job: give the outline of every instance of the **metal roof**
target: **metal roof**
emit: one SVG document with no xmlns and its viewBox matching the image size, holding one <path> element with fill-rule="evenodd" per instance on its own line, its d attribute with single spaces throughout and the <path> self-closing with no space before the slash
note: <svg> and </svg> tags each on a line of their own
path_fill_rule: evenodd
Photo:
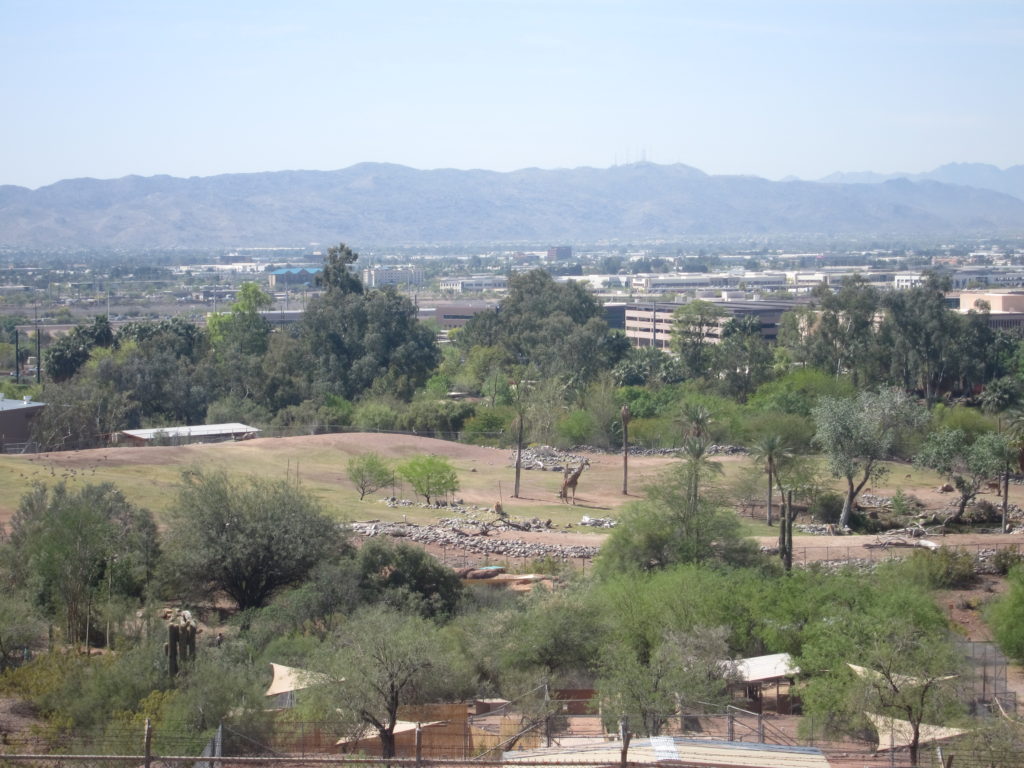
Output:
<svg viewBox="0 0 1024 768">
<path fill-rule="evenodd" d="M 654 737 L 650 738 L 634 738 L 630 743 L 627 757 L 630 763 L 681 762 L 688 766 L 715 766 L 743 768 L 829 768 L 829 762 L 819 748 L 739 742 L 693 739 L 674 737 Z M 617 764 L 620 759 L 621 742 L 592 739 L 593 744 L 565 749 L 551 748 L 506 752 L 502 754 L 505 762 L 548 760 L 567 762 L 595 763 L 606 761 L 610 764 Z"/>
<path fill-rule="evenodd" d="M 781 653 L 736 660 L 734 664 L 737 672 L 744 682 L 750 683 L 789 677 L 800 673 L 799 668 L 793 664 L 791 656 L 787 653 Z"/>
<path fill-rule="evenodd" d="M 260 429 L 239 423 L 186 426 L 168 427 L 146 429 L 122 430 L 122 434 L 145 440 L 149 440 L 158 436 L 172 439 L 217 436 L 226 436 L 244 434 L 255 434 L 261 432 Z"/>
<path fill-rule="evenodd" d="M 32 400 L 7 398 L 0 395 L 0 411 L 15 410 L 30 408 L 42 407 L 46 404 Z"/>
</svg>

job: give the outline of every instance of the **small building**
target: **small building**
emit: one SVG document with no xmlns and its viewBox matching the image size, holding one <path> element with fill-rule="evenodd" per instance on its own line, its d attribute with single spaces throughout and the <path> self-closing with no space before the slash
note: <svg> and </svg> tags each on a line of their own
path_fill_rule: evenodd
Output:
<svg viewBox="0 0 1024 768">
<path fill-rule="evenodd" d="M 261 431 L 257 428 L 238 423 L 168 427 L 144 429 L 123 430 L 115 434 L 113 442 L 138 447 L 157 445 L 173 445 L 235 441 L 250 439 L 257 436 Z"/>
<path fill-rule="evenodd" d="M 34 402 L 29 395 L 21 399 L 6 398 L 0 393 L 0 453 L 4 452 L 13 444 L 24 444 L 30 440 L 31 422 L 45 407 L 44 403 Z"/>
<path fill-rule="evenodd" d="M 752 711 L 760 713 L 767 708 L 779 714 L 791 714 L 793 710 L 792 692 L 795 678 L 801 672 L 787 652 L 762 656 L 740 659 L 734 662 L 735 668 L 747 705 Z M 774 686 L 774 696 L 765 697 L 765 693 Z"/>
</svg>

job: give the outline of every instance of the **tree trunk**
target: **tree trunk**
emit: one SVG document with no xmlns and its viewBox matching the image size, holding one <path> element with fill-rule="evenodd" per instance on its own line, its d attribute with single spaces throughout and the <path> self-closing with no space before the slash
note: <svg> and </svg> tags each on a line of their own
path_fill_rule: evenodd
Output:
<svg viewBox="0 0 1024 768">
<path fill-rule="evenodd" d="M 792 571 L 793 553 L 793 524 L 795 516 L 792 504 L 792 490 L 790 490 L 787 495 L 786 509 L 785 513 L 786 521 L 786 535 L 785 558 L 784 568 L 786 572 Z"/>
<path fill-rule="evenodd" d="M 382 759 L 387 760 L 395 756 L 395 739 L 393 731 L 391 727 L 381 730 L 379 734 L 381 743 L 381 753 Z"/>
<path fill-rule="evenodd" d="M 767 509 L 766 514 L 767 524 L 770 528 L 773 523 L 773 513 L 772 508 L 774 475 L 772 462 L 769 460 L 767 467 L 768 478 L 767 501 Z"/>
<path fill-rule="evenodd" d="M 851 512 L 853 502 L 855 498 L 855 493 L 851 484 L 844 499 L 844 503 L 839 522 L 839 527 L 840 531 L 844 530 L 848 525 L 849 519 Z"/>
<path fill-rule="evenodd" d="M 515 477 L 513 498 L 520 498 L 521 463 L 521 459 L 523 446 L 524 420 L 522 414 L 518 415 L 517 434 L 517 447 L 515 465 Z"/>
<path fill-rule="evenodd" d="M 1009 467 L 1007 468 L 1003 475 L 1002 500 L 1001 533 L 1006 533 L 1007 526 L 1008 506 Z"/>
<path fill-rule="evenodd" d="M 628 458 L 629 454 L 628 433 L 628 425 L 630 421 L 630 413 L 628 405 L 624 405 L 621 410 L 621 416 L 623 435 L 623 478 L 622 495 L 628 495 Z"/>
<path fill-rule="evenodd" d="M 953 516 L 946 521 L 948 523 L 959 523 L 971 498 L 970 496 L 963 496 L 963 494 L 958 502 L 957 511 Z"/>
</svg>

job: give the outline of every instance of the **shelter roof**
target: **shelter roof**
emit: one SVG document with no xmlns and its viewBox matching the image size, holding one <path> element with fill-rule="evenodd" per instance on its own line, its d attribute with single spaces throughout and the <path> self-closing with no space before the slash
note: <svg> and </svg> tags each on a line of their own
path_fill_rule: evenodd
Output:
<svg viewBox="0 0 1024 768">
<path fill-rule="evenodd" d="M 269 697 L 304 689 L 328 680 L 326 675 L 297 668 L 271 663 L 273 674 L 273 679 L 270 686 L 264 695 Z"/>
<path fill-rule="evenodd" d="M 446 724 L 446 721 L 435 721 L 423 723 L 418 723 L 413 721 L 397 720 L 395 726 L 393 733 L 396 735 L 416 730 L 417 726 L 423 728 L 438 727 Z M 361 741 L 365 736 L 361 738 L 342 738 L 336 742 L 336 746 L 353 743 L 354 742 Z"/>
<path fill-rule="evenodd" d="M 876 714 L 864 713 L 879 734 L 879 744 L 878 751 L 882 751 L 908 747 L 913 739 L 913 728 L 910 722 Z M 964 729 L 952 728 L 924 724 L 920 725 L 920 744 L 949 739 L 967 733 Z"/>
<path fill-rule="evenodd" d="M 903 687 L 903 686 L 912 687 L 924 684 L 927 680 L 899 674 L 891 674 L 891 680 L 895 685 Z M 885 679 L 881 673 L 875 670 L 855 665 L 851 663 L 846 663 L 859 677 L 877 680 L 883 680 Z M 951 675 L 937 678 L 939 680 L 948 680 L 956 678 L 958 675 Z"/>
</svg>

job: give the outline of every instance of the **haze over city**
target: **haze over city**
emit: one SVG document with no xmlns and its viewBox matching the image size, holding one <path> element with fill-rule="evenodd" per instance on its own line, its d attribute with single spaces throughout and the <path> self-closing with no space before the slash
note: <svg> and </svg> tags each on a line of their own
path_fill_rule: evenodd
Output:
<svg viewBox="0 0 1024 768">
<path fill-rule="evenodd" d="M 709 173 L 816 179 L 836 171 L 921 172 L 949 162 L 987 162 L 1003 168 L 1024 162 L 1017 135 L 1024 111 L 1019 63 L 1024 45 L 1024 6 L 1015 2 L 620 2 L 611 0 L 382 2 L 222 3 L 137 4 L 120 2 L 70 3 L 1 0 L 0 5 L 0 97 L 7 118 L 0 125 L 0 183 L 36 188 L 65 178 L 163 174 L 192 176 L 288 169 L 335 169 L 370 160 L 425 168 L 605 167 L 644 160 L 693 165 Z"/>
</svg>

